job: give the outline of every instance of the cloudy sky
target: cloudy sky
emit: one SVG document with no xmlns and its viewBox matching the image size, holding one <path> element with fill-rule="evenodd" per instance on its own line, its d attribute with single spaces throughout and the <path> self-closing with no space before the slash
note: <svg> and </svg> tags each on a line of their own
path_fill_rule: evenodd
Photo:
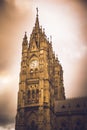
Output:
<svg viewBox="0 0 87 130">
<path fill-rule="evenodd" d="M 36 12 L 36 7 L 40 8 L 39 9 L 39 18 L 40 24 L 45 30 L 47 36 L 50 37 L 52 34 L 53 49 L 58 57 L 63 67 L 64 73 L 64 84 L 66 97 L 69 98 L 77 97 L 86 96 L 87 92 L 86 84 L 87 84 L 86 78 L 87 72 L 86 66 L 87 66 L 86 54 L 87 50 L 86 31 L 86 0 L 0 0 L 0 130 L 14 130 L 14 118 L 16 113 L 18 85 L 19 81 L 19 75 L 20 69 L 22 42 L 25 31 L 27 31 L 28 39 L 33 27 L 35 22 Z"/>
</svg>

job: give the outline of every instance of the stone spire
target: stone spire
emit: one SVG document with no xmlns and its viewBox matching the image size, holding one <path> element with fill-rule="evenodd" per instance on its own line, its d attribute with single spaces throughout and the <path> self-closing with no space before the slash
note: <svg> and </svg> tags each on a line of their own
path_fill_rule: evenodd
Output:
<svg viewBox="0 0 87 130">
<path fill-rule="evenodd" d="M 39 29 L 39 23 L 38 12 L 38 8 L 36 8 L 37 12 L 36 17 L 35 28 L 38 29 Z"/>
<path fill-rule="evenodd" d="M 27 33 L 26 31 L 23 39 L 23 45 L 24 45 L 28 44 L 27 37 Z"/>
<path fill-rule="evenodd" d="M 27 32 L 25 32 L 24 39 L 27 39 Z"/>
<path fill-rule="evenodd" d="M 27 33 L 28 32 L 25 32 L 22 44 L 22 54 L 25 53 L 25 49 L 27 53 L 28 46 Z"/>
</svg>

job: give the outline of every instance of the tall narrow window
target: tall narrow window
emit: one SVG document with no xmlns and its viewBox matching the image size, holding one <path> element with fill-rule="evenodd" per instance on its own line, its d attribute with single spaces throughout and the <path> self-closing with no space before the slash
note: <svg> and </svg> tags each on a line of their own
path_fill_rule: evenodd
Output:
<svg viewBox="0 0 87 130">
<path fill-rule="evenodd" d="M 34 100 L 35 96 L 35 90 L 32 90 L 32 97 Z"/>
<path fill-rule="evenodd" d="M 30 90 L 28 90 L 28 97 L 30 100 Z"/>
</svg>

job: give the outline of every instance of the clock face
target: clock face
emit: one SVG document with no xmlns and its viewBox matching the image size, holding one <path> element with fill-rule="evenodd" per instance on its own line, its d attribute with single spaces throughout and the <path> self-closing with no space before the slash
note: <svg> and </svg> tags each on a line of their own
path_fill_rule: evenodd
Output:
<svg viewBox="0 0 87 130">
<path fill-rule="evenodd" d="M 37 60 L 33 60 L 30 64 L 30 68 L 34 68 L 38 67 L 38 63 L 39 64 Z"/>
<path fill-rule="evenodd" d="M 41 50 L 40 52 L 42 55 L 43 51 L 43 50 Z"/>
</svg>

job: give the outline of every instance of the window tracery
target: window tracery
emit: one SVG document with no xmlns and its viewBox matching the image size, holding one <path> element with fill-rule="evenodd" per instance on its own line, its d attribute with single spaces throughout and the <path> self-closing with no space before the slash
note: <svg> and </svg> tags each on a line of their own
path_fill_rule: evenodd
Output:
<svg viewBox="0 0 87 130">
<path fill-rule="evenodd" d="M 34 86 L 29 86 L 27 93 L 29 95 L 27 97 L 29 98 L 27 99 L 29 104 L 34 103 L 38 103 L 39 101 L 39 90 L 38 85 L 32 85 Z"/>
</svg>

